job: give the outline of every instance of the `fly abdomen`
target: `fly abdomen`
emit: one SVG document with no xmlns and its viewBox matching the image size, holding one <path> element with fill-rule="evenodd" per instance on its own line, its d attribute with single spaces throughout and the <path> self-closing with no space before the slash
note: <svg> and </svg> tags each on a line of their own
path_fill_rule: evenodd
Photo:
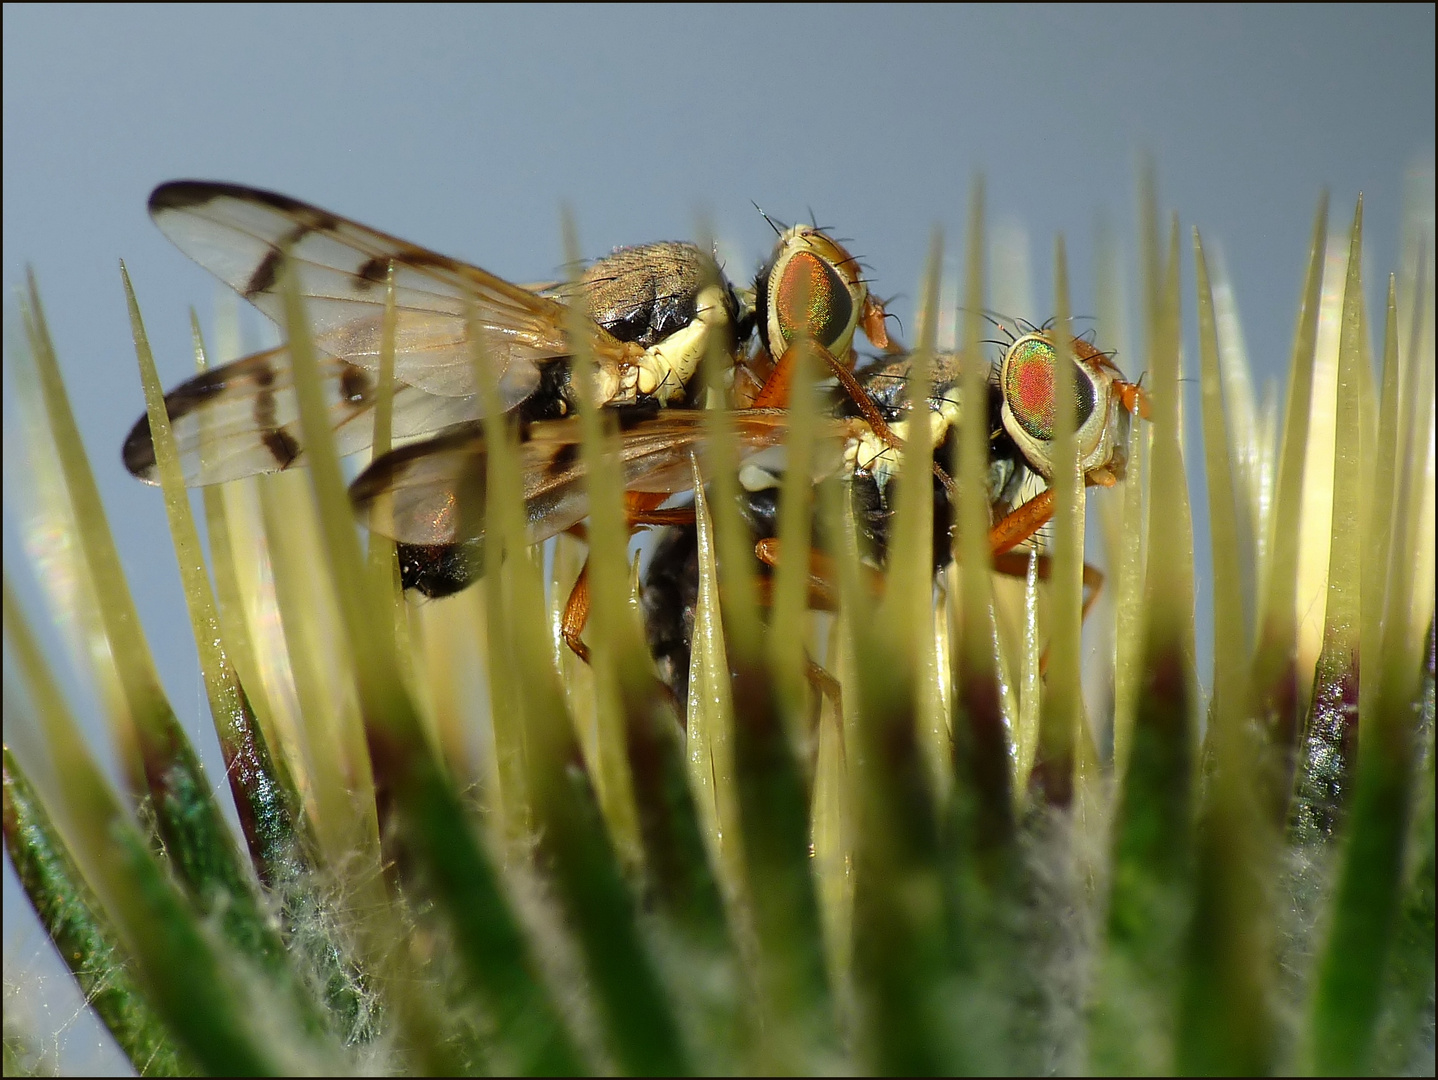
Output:
<svg viewBox="0 0 1438 1080">
<path fill-rule="evenodd" d="M 467 588 L 483 575 L 483 538 L 471 538 L 457 543 L 425 545 L 400 542 L 396 544 L 396 553 L 399 563 L 402 587 L 406 590 L 413 590 L 431 599 L 447 597 Z"/>
<path fill-rule="evenodd" d="M 665 529 L 656 544 L 643 580 L 640 600 L 643 613 L 647 641 L 659 675 L 680 702 L 687 701 L 692 634 L 698 595 L 698 556 L 697 531 L 694 526 L 673 526 Z"/>
</svg>

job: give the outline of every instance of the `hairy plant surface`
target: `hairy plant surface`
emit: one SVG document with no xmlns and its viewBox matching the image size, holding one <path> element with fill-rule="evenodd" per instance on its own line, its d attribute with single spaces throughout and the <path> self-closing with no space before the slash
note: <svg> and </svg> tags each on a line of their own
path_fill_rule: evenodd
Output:
<svg viewBox="0 0 1438 1080">
<path fill-rule="evenodd" d="M 454 598 L 415 605 L 400 594 L 392 542 L 355 531 L 298 290 L 285 293 L 308 468 L 204 489 L 205 545 L 185 493 L 138 307 L 125 281 L 164 494 L 239 838 L 160 685 L 74 424 L 34 283 L 21 305 L 25 341 L 9 358 L 25 424 L 25 530 L 42 584 L 99 692 L 124 788 L 106 780 L 5 573 L 4 839 L 23 887 L 89 1003 L 139 1073 L 1227 1073 L 1432 1071 L 1434 998 L 1434 314 L 1431 233 L 1416 231 L 1381 314 L 1364 311 L 1361 204 L 1340 246 L 1330 253 L 1327 202 L 1317 211 L 1283 410 L 1256 407 L 1229 291 L 1194 232 L 1201 439 L 1214 570 L 1213 673 L 1196 671 L 1194 552 L 1180 413 L 1183 237 L 1161 226 L 1150 184 L 1141 200 L 1143 352 L 1120 360 L 1151 396 L 1151 418 L 1131 425 L 1121 483 L 1085 498 L 1070 414 L 1058 409 L 1050 572 L 1020 580 L 989 573 L 981 426 L 956 457 L 955 563 L 933 578 L 928 490 L 928 439 L 910 439 L 883 590 L 871 588 L 843 498 L 794 467 L 783 489 L 780 546 L 803 551 L 814 516 L 838 543 L 839 611 L 808 611 L 801 560 L 781 561 L 770 610 L 761 607 L 736 498 L 737 451 L 725 412 L 712 412 L 706 488 L 697 491 L 699 581 L 687 702 L 676 702 L 655 678 L 633 596 L 614 440 L 603 410 L 583 401 L 593 665 L 581 664 L 558 636 L 559 613 L 586 549 L 565 535 L 546 552 L 527 548 L 517 449 L 504 423 L 489 425 L 484 581 Z M 982 357 L 985 246 L 981 197 L 974 198 L 957 350 Z M 924 401 L 938 335 L 938 244 L 923 289 L 911 396 Z M 1085 515 L 1093 511 L 1106 544 L 1104 601 L 1082 621 Z M 5 1074 L 45 1067 L 26 1031 L 12 1028 L 7 990 Z M 789 460 L 813 453 L 813 402 L 796 394 Z M 1056 342 L 1069 342 L 1066 256 L 1055 250 Z M 838 694 L 814 692 L 809 657 L 838 680 Z M 987 365 L 970 362 L 963 395 L 979 400 Z M 1106 265 L 1099 296 L 1118 295 L 1119 270 Z M 375 447 L 389 447 L 388 410 L 380 404 Z M 379 385 L 393 378 L 392 321 Z"/>
</svg>

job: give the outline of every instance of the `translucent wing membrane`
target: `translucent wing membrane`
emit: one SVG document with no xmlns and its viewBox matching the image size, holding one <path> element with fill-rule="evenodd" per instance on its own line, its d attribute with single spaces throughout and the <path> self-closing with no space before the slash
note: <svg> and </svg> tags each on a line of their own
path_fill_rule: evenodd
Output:
<svg viewBox="0 0 1438 1080">
<path fill-rule="evenodd" d="M 470 325 L 478 326 L 506 409 L 516 406 L 536 391 L 544 362 L 568 356 L 565 301 L 508 282 L 482 270 L 281 195 L 228 184 L 182 180 L 158 187 L 150 198 L 150 214 L 166 237 L 278 323 L 283 323 L 283 301 L 277 288 L 286 262 L 294 269 L 321 361 L 327 400 L 343 454 L 367 447 L 389 271 L 393 265 L 397 305 L 395 435 L 423 434 L 477 416 Z M 190 380 L 166 397 L 180 442 L 187 483 L 202 484 L 288 467 L 302 456 L 288 352 L 284 347 L 260 353 Z M 133 474 L 152 481 L 153 455 L 147 422 L 142 417 L 125 443 L 124 460 Z M 635 351 L 596 325 L 593 346 L 601 362 L 617 361 Z"/>
<path fill-rule="evenodd" d="M 419 545 L 450 544 L 467 540 L 482 532 L 486 442 L 480 425 L 471 424 L 395 451 L 374 463 L 351 485 L 351 499 L 361 519 L 371 529 L 405 543 Z M 521 466 L 531 542 L 537 542 L 579 523 L 588 513 L 580 430 L 576 419 L 532 423 L 521 430 Z M 709 428 L 702 411 L 664 410 L 631 419 L 622 433 L 620 456 L 627 490 L 676 494 L 692 487 L 691 452 L 699 448 Z M 742 448 L 751 453 L 782 444 L 788 428 L 783 410 L 755 409 L 731 414 Z M 849 427 L 836 423 L 816 466 L 816 478 L 836 471 L 842 459 L 842 439 Z"/>
<path fill-rule="evenodd" d="M 394 264 L 397 308 L 396 379 L 442 396 L 466 396 L 475 392 L 466 319 L 467 306 L 473 306 L 509 404 L 522 399 L 537 383 L 536 363 L 568 352 L 562 329 L 566 310 L 558 300 L 523 289 L 482 270 L 281 195 L 225 184 L 181 180 L 161 186 L 150 197 L 150 212 L 157 225 L 176 246 L 218 276 L 277 323 L 283 323 L 283 304 L 278 287 L 285 249 L 298 280 L 318 348 L 372 370 L 378 367 L 380 332 L 390 265 Z"/>
<path fill-rule="evenodd" d="M 165 396 L 187 486 L 196 486 L 286 469 L 304 458 L 288 349 L 282 346 L 200 374 Z M 341 455 L 366 449 L 373 439 L 374 374 L 345 360 L 321 354 L 319 361 L 325 400 Z M 400 438 L 431 432 L 479 416 L 477 397 L 441 397 L 409 385 L 394 385 L 393 434 Z M 122 447 L 126 469 L 147 482 L 156 483 L 154 449 L 147 417 L 139 418 Z"/>
</svg>

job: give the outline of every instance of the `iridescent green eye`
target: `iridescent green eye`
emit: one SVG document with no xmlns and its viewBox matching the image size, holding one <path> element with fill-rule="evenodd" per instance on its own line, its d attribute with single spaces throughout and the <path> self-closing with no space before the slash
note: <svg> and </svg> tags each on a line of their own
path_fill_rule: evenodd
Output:
<svg viewBox="0 0 1438 1080">
<path fill-rule="evenodd" d="M 827 261 L 809 252 L 798 252 L 783 267 L 781 279 L 774 288 L 774 305 L 780 331 L 787 343 L 792 341 L 801 328 L 818 343 L 826 347 L 832 346 L 848 328 L 853 312 L 853 302 L 847 287 Z"/>
<path fill-rule="evenodd" d="M 1052 441 L 1056 416 L 1054 378 L 1055 352 L 1051 344 L 1035 336 L 1021 339 L 1011 347 L 1004 368 L 1004 394 L 1011 413 L 1026 432 L 1037 440 Z M 1082 370 L 1075 370 L 1075 428 L 1080 428 L 1091 415 L 1095 406 L 1094 390 L 1091 381 Z"/>
</svg>

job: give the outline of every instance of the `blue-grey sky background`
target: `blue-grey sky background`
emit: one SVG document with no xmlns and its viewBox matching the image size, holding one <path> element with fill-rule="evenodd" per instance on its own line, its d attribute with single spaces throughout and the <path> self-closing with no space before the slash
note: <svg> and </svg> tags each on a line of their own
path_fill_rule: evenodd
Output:
<svg viewBox="0 0 1438 1080">
<path fill-rule="evenodd" d="M 1052 314 L 1047 281 L 1054 234 L 1066 234 L 1077 312 L 1091 312 L 1095 225 L 1104 214 L 1132 255 L 1135 158 L 1147 150 L 1157 164 L 1161 202 L 1225 253 L 1258 376 L 1283 377 L 1313 209 L 1321 188 L 1331 189 L 1337 226 L 1363 191 L 1370 286 L 1397 263 L 1402 171 L 1432 157 L 1434 133 L 1434 7 L 1322 6 L 495 8 L 402 6 L 84 7 L 6 5 L 3 17 L 3 279 L 7 328 L 27 264 L 35 268 L 78 416 L 165 685 L 210 762 L 217 761 L 158 491 L 131 481 L 119 462 L 120 441 L 143 408 L 116 263 L 127 260 L 167 385 L 191 370 L 186 310 L 212 311 L 214 282 L 159 235 L 144 211 L 153 186 L 178 177 L 222 179 L 276 189 L 520 281 L 552 277 L 560 263 L 559 207 L 573 206 L 586 255 L 623 244 L 693 235 L 701 211 L 727 245 L 731 277 L 748 277 L 772 239 L 750 200 L 785 221 L 814 216 L 848 238 L 907 328 L 927 244 L 936 223 L 958 252 L 970 179 L 984 172 L 991 218 L 1028 227 L 1039 280 L 1034 310 L 1010 312 L 1039 322 Z M 13 872 L 5 875 L 6 977 L 44 949 L 18 916 Z M 102 1039 L 84 1027 L 67 1049 L 66 1069 L 117 1068 Z M 6 503 L 4 561 L 30 603 L 37 600 Z M 1185 318 L 1192 341 L 1191 270 L 1185 265 Z M 40 1025 L 68 1022 L 62 1003 Z M 1199 489 L 1198 545 L 1207 547 Z"/>
</svg>

